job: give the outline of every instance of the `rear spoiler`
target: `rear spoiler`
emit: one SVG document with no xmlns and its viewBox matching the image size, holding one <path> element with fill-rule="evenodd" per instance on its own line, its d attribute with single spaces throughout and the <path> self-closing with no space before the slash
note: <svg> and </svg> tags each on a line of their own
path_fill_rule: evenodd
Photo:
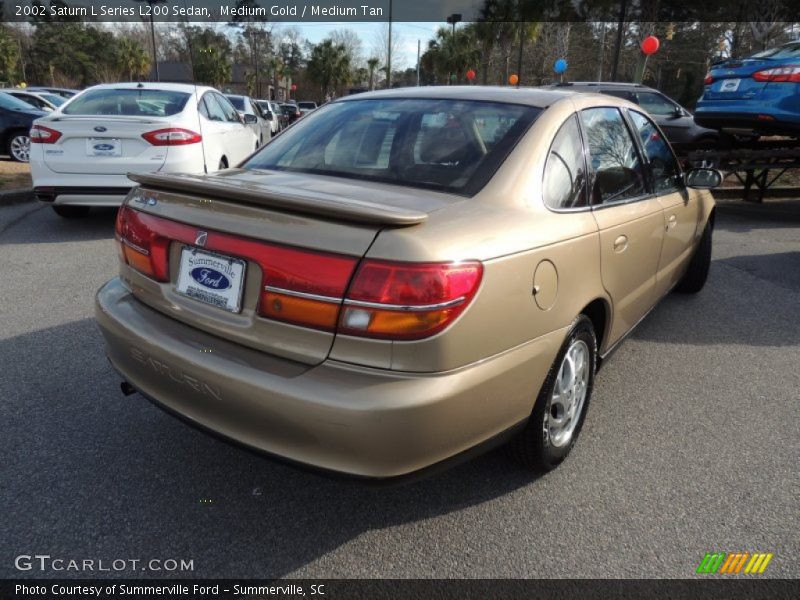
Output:
<svg viewBox="0 0 800 600">
<path fill-rule="evenodd" d="M 237 184 L 222 177 L 181 174 L 129 173 L 128 178 L 150 189 L 195 194 L 203 197 L 251 204 L 315 216 L 362 223 L 392 226 L 410 226 L 424 222 L 428 217 L 427 213 L 416 210 L 373 202 L 366 202 L 329 194 L 299 193 L 286 187 L 264 186 L 260 187 Z"/>
</svg>

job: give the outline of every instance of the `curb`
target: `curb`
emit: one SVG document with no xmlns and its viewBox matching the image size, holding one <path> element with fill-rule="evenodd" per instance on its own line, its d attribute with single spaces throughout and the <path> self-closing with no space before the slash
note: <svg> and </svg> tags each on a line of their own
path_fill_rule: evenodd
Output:
<svg viewBox="0 0 800 600">
<path fill-rule="evenodd" d="M 22 203 L 32 201 L 34 200 L 33 188 L 21 188 L 23 189 L 4 190 L 0 190 L 0 206 L 3 206 Z"/>
</svg>

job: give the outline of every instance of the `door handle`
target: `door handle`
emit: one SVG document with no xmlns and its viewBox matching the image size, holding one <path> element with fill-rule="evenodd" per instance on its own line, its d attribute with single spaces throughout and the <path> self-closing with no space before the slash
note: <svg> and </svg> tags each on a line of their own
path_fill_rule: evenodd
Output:
<svg viewBox="0 0 800 600">
<path fill-rule="evenodd" d="M 613 248 L 615 252 L 620 253 L 626 250 L 628 246 L 628 239 L 626 235 L 621 235 L 616 238 L 613 244 Z"/>
<path fill-rule="evenodd" d="M 677 217 L 673 214 L 669 216 L 667 221 L 666 230 L 668 230 L 676 226 L 677 222 Z"/>
</svg>

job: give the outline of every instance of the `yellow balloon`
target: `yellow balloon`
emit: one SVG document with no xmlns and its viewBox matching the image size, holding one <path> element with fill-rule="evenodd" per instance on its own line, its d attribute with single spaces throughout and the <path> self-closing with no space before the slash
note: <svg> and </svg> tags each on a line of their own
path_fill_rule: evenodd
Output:
<svg viewBox="0 0 800 600">
<path fill-rule="evenodd" d="M 27 86 L 28 85 L 24 82 L 21 82 L 18 87 L 22 89 L 25 89 Z"/>
<path fill-rule="evenodd" d="M 511 85 L 516 85 L 519 81 L 519 77 L 515 74 L 511 74 L 508 80 Z"/>
</svg>

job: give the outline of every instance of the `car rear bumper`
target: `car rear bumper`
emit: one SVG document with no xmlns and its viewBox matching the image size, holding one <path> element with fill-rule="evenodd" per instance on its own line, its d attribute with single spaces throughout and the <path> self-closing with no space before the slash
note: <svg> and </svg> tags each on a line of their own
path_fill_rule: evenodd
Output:
<svg viewBox="0 0 800 600">
<path fill-rule="evenodd" d="M 703 127 L 720 130 L 739 130 L 760 132 L 781 135 L 794 135 L 800 132 L 800 106 L 789 111 L 778 103 L 736 100 L 725 101 L 701 100 L 697 105 L 694 115 L 695 123 Z"/>
<path fill-rule="evenodd" d="M 125 187 L 88 187 L 70 186 L 64 187 L 60 186 L 50 187 L 46 186 L 34 187 L 34 194 L 36 199 L 43 202 L 56 205 L 116 206 L 120 206 L 133 185 Z"/>
<path fill-rule="evenodd" d="M 314 367 L 275 357 L 211 336 L 164 316 L 135 299 L 118 278 L 101 287 L 96 300 L 96 316 L 107 345 L 108 359 L 126 381 L 148 398 L 189 421 L 252 448 L 297 463 L 350 476 L 384 479 L 407 476 L 458 456 L 481 444 L 497 442 L 527 420 L 540 387 L 567 330 L 558 330 L 515 349 L 458 370 L 441 373 L 410 373 L 367 368 L 328 360 Z"/>
</svg>

